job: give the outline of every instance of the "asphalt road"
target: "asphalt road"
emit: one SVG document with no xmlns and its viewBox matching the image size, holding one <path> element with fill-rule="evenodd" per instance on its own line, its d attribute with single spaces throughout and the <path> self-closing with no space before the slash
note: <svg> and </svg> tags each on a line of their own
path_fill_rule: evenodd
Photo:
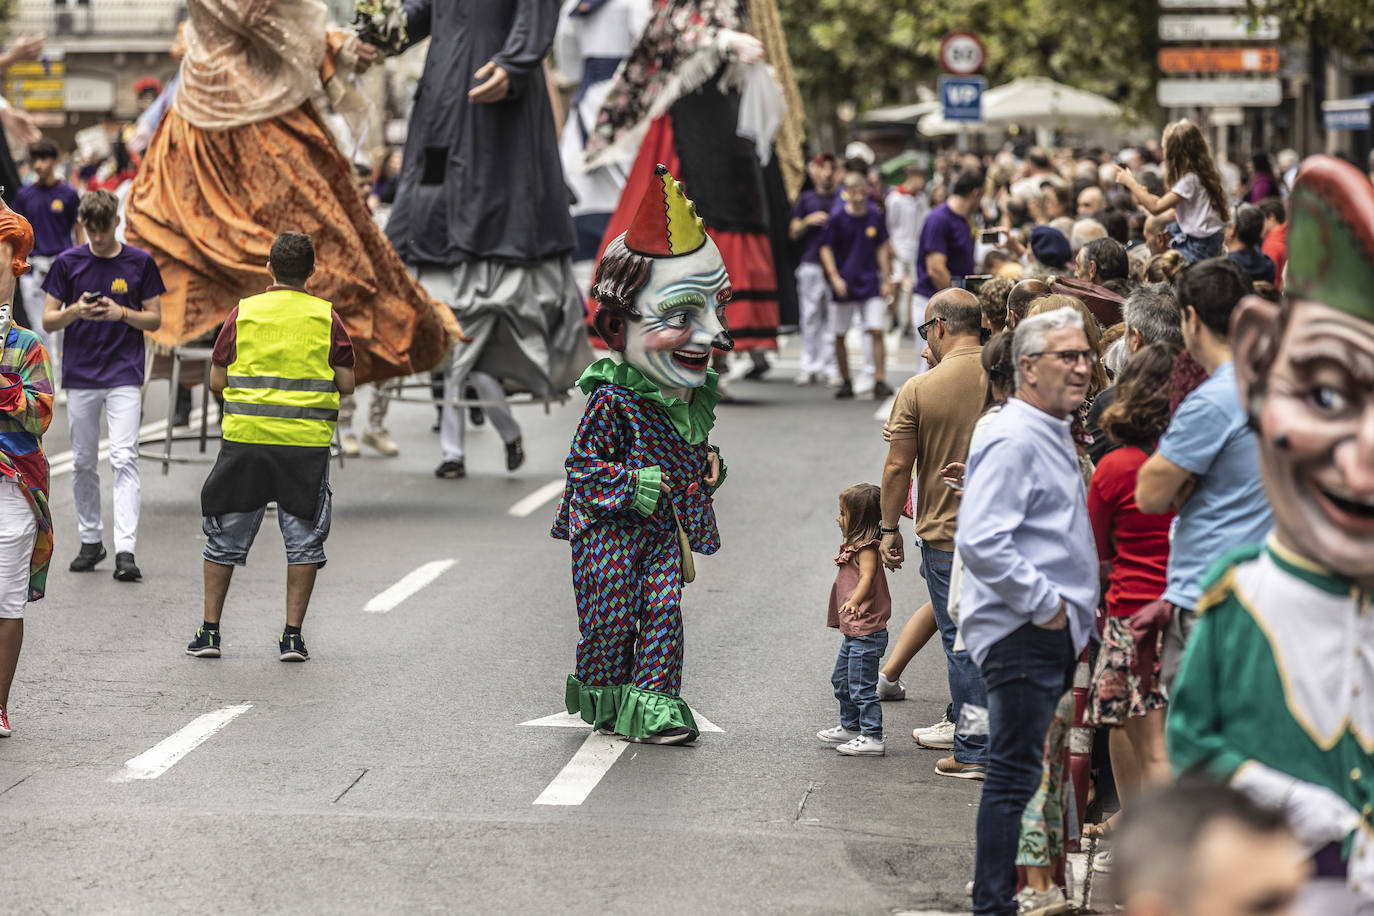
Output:
<svg viewBox="0 0 1374 916">
<path fill-rule="evenodd" d="M 965 908 L 979 784 L 935 776 L 936 752 L 918 749 L 908 733 L 939 718 L 946 701 L 943 656 L 934 644 L 908 669 L 909 700 L 885 704 L 888 756 L 878 759 L 841 758 L 813 737 L 838 717 L 828 678 L 840 637 L 823 625 L 837 542 L 836 496 L 849 483 L 878 480 L 885 451 L 873 401 L 836 402 L 825 388 L 794 388 L 786 360 L 767 380 L 734 384 L 740 403 L 721 406 L 714 436 L 731 468 L 716 502 L 724 548 L 703 559 L 685 598 L 687 660 L 683 695 L 718 728 L 687 749 L 627 745 L 580 805 L 535 805 L 588 738 L 587 727 L 529 727 L 521 723 L 559 713 L 576 639 L 567 544 L 548 537 L 554 500 L 519 518 L 510 507 L 559 478 L 581 400 L 551 411 L 522 407 L 528 463 L 507 475 L 499 440 L 489 426 L 470 434 L 467 480 L 434 479 L 439 454 L 426 405 L 393 405 L 390 426 L 403 451 L 397 459 L 369 455 L 334 470 L 335 524 L 305 630 L 312 659 L 301 666 L 278 662 L 285 556 L 270 516 L 247 567 L 236 575 L 223 622 L 224 658 L 202 661 L 182 654 L 201 617 L 199 489 L 205 466 L 143 464 L 143 510 L 137 558 L 147 578 L 134 586 L 111 580 L 112 560 L 84 576 L 65 570 L 77 544 L 69 472 L 53 481 L 58 548 L 46 600 L 28 608 L 25 648 L 10 704 L 14 736 L 0 741 L 0 844 L 6 887 L 0 911 L 19 913 L 225 912 L 700 913 L 890 913 Z M 369 603 L 418 568 L 441 560 L 454 563 L 387 612 L 366 612 Z M 895 601 L 893 635 L 926 594 L 913 565 L 889 578 Z M 66 450 L 65 413 L 60 409 L 47 443 L 51 455 Z M 166 395 L 155 389 L 144 421 L 159 419 Z"/>
</svg>

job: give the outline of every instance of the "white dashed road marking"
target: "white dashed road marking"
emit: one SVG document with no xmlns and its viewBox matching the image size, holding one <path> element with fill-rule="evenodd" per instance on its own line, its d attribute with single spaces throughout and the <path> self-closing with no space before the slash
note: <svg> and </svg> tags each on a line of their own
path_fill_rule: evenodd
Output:
<svg viewBox="0 0 1374 916">
<path fill-rule="evenodd" d="M 527 517 L 555 497 L 561 495 L 565 488 L 565 479 L 559 479 L 550 482 L 515 503 L 508 511 L 509 515 L 520 518 Z"/>
<path fill-rule="evenodd" d="M 145 752 L 127 761 L 123 770 L 110 780 L 116 782 L 144 779 L 156 779 L 185 756 L 237 717 L 253 707 L 251 703 L 224 708 L 198 717 L 186 726 Z"/>
<path fill-rule="evenodd" d="M 375 613 L 385 613 L 391 610 L 435 580 L 457 562 L 454 558 L 429 562 L 412 571 L 396 583 L 370 600 L 363 608 L 364 612 Z"/>
</svg>

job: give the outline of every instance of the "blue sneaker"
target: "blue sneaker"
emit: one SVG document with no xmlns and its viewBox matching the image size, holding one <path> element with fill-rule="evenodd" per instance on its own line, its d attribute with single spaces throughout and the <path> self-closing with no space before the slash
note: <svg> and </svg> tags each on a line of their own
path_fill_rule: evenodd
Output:
<svg viewBox="0 0 1374 916">
<path fill-rule="evenodd" d="M 207 630 L 203 626 L 198 629 L 194 639 L 186 648 L 186 653 L 194 657 L 211 658 L 217 658 L 221 656 L 221 635 L 219 629 Z"/>
<path fill-rule="evenodd" d="M 288 634 L 284 632 L 279 640 L 280 660 L 284 662 L 302 662 L 308 660 L 309 654 L 300 634 Z"/>
</svg>

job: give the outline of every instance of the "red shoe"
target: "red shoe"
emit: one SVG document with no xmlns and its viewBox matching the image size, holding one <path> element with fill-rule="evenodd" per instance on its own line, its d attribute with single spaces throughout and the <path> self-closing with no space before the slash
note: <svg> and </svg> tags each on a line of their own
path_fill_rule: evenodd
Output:
<svg viewBox="0 0 1374 916">
<path fill-rule="evenodd" d="M 0 737 L 8 737 L 12 734 L 6 710 L 0 706 Z"/>
</svg>

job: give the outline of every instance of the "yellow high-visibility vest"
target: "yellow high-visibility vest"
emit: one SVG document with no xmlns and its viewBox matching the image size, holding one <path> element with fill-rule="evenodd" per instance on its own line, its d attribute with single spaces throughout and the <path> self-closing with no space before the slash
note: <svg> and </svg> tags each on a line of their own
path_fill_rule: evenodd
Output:
<svg viewBox="0 0 1374 916">
<path fill-rule="evenodd" d="M 236 359 L 228 368 L 228 384 L 224 391 L 223 439 L 241 443 L 319 447 L 328 447 L 333 439 L 340 401 L 329 359 L 332 327 L 332 307 L 329 302 L 295 290 L 274 290 L 240 301 L 236 322 Z"/>
</svg>

